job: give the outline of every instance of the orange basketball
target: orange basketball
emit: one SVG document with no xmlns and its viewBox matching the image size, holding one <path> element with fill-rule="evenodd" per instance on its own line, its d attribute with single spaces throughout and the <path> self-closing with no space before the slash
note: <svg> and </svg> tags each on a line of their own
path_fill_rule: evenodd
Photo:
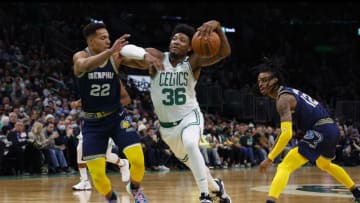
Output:
<svg viewBox="0 0 360 203">
<path fill-rule="evenodd" d="M 211 32 L 211 33 L 207 39 L 205 41 L 205 37 L 200 38 L 199 31 L 197 31 L 194 35 L 192 39 L 192 48 L 194 52 L 195 53 L 201 56 L 206 57 L 211 57 L 218 53 L 218 52 L 220 48 L 220 39 L 217 33 L 215 32 Z"/>
</svg>

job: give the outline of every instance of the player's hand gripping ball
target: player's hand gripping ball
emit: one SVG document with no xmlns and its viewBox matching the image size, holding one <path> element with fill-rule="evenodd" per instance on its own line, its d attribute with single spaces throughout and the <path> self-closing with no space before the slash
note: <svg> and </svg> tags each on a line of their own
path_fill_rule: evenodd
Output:
<svg viewBox="0 0 360 203">
<path fill-rule="evenodd" d="M 217 54 L 220 48 L 220 39 L 217 33 L 216 32 L 212 32 L 206 40 L 205 37 L 200 37 L 199 31 L 197 31 L 194 35 L 192 39 L 192 48 L 194 52 L 195 53 L 203 57 L 211 57 Z"/>
</svg>

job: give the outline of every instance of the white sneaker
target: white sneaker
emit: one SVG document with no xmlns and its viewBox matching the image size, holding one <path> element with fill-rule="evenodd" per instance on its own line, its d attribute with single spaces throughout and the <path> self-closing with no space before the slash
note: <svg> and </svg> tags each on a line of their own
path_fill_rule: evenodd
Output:
<svg viewBox="0 0 360 203">
<path fill-rule="evenodd" d="M 73 186 L 72 187 L 73 190 L 91 190 L 92 188 L 91 184 L 89 180 L 81 180 L 79 183 Z"/>
<path fill-rule="evenodd" d="M 128 182 L 130 178 L 130 176 L 129 163 L 127 159 L 121 159 L 124 164 L 122 166 L 118 166 L 120 167 L 120 171 L 122 180 L 122 182 Z"/>
<path fill-rule="evenodd" d="M 168 171 L 171 169 L 169 168 L 164 165 L 160 165 L 158 166 L 159 170 L 164 171 Z"/>
</svg>

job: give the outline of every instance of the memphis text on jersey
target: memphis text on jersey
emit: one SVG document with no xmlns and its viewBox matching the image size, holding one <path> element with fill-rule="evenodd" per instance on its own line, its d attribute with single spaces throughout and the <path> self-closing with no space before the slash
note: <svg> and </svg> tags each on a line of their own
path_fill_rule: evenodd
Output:
<svg viewBox="0 0 360 203">
<path fill-rule="evenodd" d="M 89 80 L 96 79 L 113 79 L 114 75 L 114 72 L 90 72 L 92 73 L 88 73 L 88 78 Z"/>
</svg>

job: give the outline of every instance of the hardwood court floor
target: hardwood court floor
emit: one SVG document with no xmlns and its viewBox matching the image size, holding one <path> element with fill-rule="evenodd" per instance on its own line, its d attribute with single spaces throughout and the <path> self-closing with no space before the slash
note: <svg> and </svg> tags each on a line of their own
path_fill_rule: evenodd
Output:
<svg viewBox="0 0 360 203">
<path fill-rule="evenodd" d="M 104 202 L 104 199 L 95 190 L 76 192 L 72 191 L 71 186 L 79 181 L 79 174 L 71 175 L 24 177 L 0 177 L 0 202 L 10 203 L 87 203 Z M 321 202 L 344 203 L 350 203 L 352 199 L 351 194 L 331 177 L 327 174 L 314 167 L 303 167 L 297 171 L 290 177 L 288 186 L 282 194 L 277 202 L 288 203 L 317 203 Z M 188 171 L 173 171 L 166 173 L 146 173 L 143 184 L 144 190 L 149 203 L 198 203 L 198 190 L 193 179 L 192 174 Z M 234 169 L 212 170 L 213 177 L 220 177 L 224 180 L 227 193 L 232 197 L 233 203 L 264 203 L 267 195 L 268 188 L 276 169 L 271 167 L 266 176 L 258 172 L 257 168 L 251 169 Z M 111 173 L 109 176 L 112 182 L 113 186 L 118 192 L 121 203 L 128 203 L 133 202 L 125 191 L 125 183 L 121 183 L 119 174 Z M 360 183 L 360 175 L 358 166 L 353 168 L 345 168 L 353 178 L 356 183 Z"/>
</svg>

